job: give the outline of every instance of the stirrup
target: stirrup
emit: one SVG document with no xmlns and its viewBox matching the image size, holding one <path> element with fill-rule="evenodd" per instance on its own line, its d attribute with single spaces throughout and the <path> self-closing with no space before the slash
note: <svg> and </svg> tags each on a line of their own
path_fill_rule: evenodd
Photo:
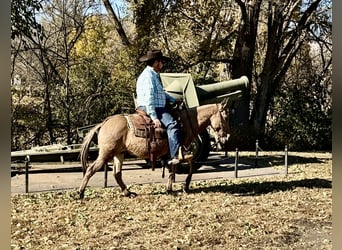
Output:
<svg viewBox="0 0 342 250">
<path fill-rule="evenodd" d="M 180 160 L 176 158 L 174 158 L 168 161 L 168 165 L 176 165 L 180 163 Z"/>
<path fill-rule="evenodd" d="M 179 159 L 181 159 L 183 161 L 191 161 L 193 159 L 193 155 L 192 153 L 190 154 L 186 154 L 184 155 L 182 148 L 183 147 L 179 147 L 178 158 Z"/>
</svg>

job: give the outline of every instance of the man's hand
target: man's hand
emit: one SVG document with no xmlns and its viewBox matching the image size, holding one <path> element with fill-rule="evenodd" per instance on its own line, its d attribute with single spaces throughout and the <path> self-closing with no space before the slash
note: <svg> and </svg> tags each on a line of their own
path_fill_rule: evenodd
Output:
<svg viewBox="0 0 342 250">
<path fill-rule="evenodd" d="M 160 120 L 159 119 L 155 119 L 154 121 L 153 119 L 154 127 L 157 128 L 158 128 L 162 126 Z"/>
</svg>

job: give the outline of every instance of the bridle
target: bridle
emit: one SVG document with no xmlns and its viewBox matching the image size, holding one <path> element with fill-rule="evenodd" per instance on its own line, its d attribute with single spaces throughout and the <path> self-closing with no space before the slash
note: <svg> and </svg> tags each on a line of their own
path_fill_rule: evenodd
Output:
<svg viewBox="0 0 342 250">
<path fill-rule="evenodd" d="M 225 107 L 220 104 L 216 104 L 217 106 L 218 111 L 220 118 L 220 123 L 218 128 L 216 128 L 216 129 L 211 126 L 215 132 L 217 136 L 217 138 L 220 142 L 223 138 L 223 140 L 228 140 L 229 134 L 227 133 L 229 132 L 224 130 L 228 128 L 226 127 L 229 125 L 225 124 L 227 121 L 227 120 L 222 113 L 222 112 L 226 112 L 225 109 Z M 222 133 L 226 133 L 226 136 L 222 136 L 220 132 L 221 129 L 224 132 Z M 222 106 L 219 106 L 220 105 Z"/>
</svg>

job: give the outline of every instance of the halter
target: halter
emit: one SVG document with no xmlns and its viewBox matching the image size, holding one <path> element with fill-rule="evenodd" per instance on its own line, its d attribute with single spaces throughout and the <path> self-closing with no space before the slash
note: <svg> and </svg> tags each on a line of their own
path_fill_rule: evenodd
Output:
<svg viewBox="0 0 342 250">
<path fill-rule="evenodd" d="M 222 131 L 224 127 L 225 126 L 223 121 L 226 120 L 223 117 L 222 113 L 224 110 L 225 109 L 221 107 L 220 109 L 219 104 L 216 104 L 220 117 L 220 124 L 219 126 Z M 225 138 L 217 133 L 219 131 L 217 131 L 213 128 L 213 129 L 217 135 L 218 139 Z M 227 132 L 227 137 L 229 136 Z"/>
<path fill-rule="evenodd" d="M 191 120 L 188 111 L 188 109 L 185 109 L 185 112 L 189 123 L 191 136 L 192 138 L 196 134 Z M 221 104 L 217 104 L 216 102 L 216 106 L 220 116 L 220 124 L 219 126 L 223 131 L 224 125 L 223 121 L 226 120 L 223 117 L 222 113 L 221 112 L 225 109 L 221 109 L 223 108 L 222 106 L 220 110 L 219 105 Z M 225 138 L 217 134 L 217 131 L 213 128 L 211 124 L 210 125 L 213 129 L 217 135 L 218 139 Z M 189 148 L 187 148 L 183 145 L 182 145 L 188 152 Z M 227 137 L 229 136 L 228 134 Z"/>
</svg>

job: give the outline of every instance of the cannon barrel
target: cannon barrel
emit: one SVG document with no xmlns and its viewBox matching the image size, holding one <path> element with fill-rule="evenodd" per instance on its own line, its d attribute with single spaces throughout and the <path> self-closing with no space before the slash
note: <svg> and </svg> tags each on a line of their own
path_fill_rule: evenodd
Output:
<svg viewBox="0 0 342 250">
<path fill-rule="evenodd" d="M 161 77 L 162 81 L 165 91 L 175 98 L 184 100 L 188 107 L 192 107 L 205 104 L 213 103 L 217 103 L 228 96 L 232 100 L 239 98 L 242 94 L 243 90 L 248 87 L 249 81 L 247 77 L 243 76 L 237 79 L 230 80 L 226 81 L 218 82 L 210 84 L 195 86 L 192 79 L 191 75 L 187 73 L 161 73 Z"/>
<path fill-rule="evenodd" d="M 215 83 L 211 84 L 196 86 L 196 91 L 200 102 L 205 100 L 214 98 L 223 95 L 233 92 L 237 90 L 241 90 L 247 88 L 249 83 L 249 79 L 245 76 L 243 76 L 237 79 L 220 82 Z"/>
</svg>

